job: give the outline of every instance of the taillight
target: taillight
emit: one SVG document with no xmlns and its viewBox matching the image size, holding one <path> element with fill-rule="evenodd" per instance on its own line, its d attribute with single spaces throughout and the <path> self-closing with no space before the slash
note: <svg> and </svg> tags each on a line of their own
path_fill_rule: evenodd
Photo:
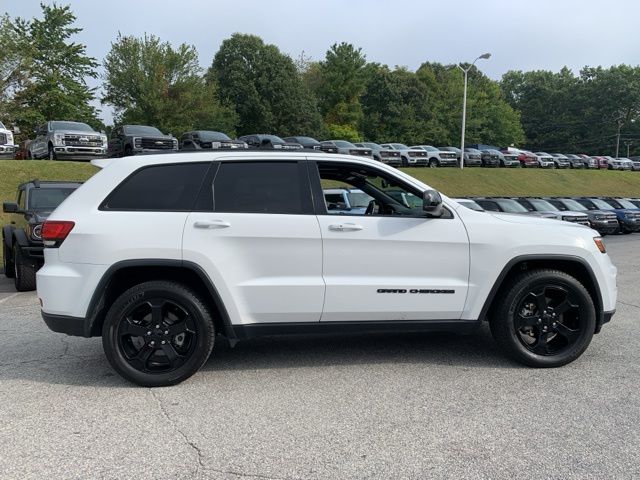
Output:
<svg viewBox="0 0 640 480">
<path fill-rule="evenodd" d="M 41 235 L 45 246 L 58 246 L 63 242 L 74 227 L 75 223 L 71 221 L 60 221 L 52 220 L 50 221 L 45 221 L 42 226 Z"/>
</svg>

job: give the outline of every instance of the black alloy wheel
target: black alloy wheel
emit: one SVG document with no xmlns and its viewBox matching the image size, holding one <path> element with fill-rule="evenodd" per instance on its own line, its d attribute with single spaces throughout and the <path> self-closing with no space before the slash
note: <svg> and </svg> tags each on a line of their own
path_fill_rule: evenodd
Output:
<svg viewBox="0 0 640 480">
<path fill-rule="evenodd" d="M 207 305 L 192 291 L 181 284 L 165 281 L 154 281 L 138 285 L 128 290 L 117 299 L 108 312 L 103 329 L 103 344 L 106 355 L 113 367 L 125 378 L 142 386 L 164 386 L 176 384 L 191 376 L 202 366 L 209 356 L 213 347 L 214 335 L 213 321 Z"/>
<path fill-rule="evenodd" d="M 571 362 L 580 356 L 587 348 L 595 331 L 596 319 L 595 308 L 591 297 L 583 285 L 575 278 L 563 272 L 551 270 L 534 270 L 519 275 L 509 284 L 514 285 L 505 294 L 492 315 L 490 323 L 492 333 L 497 342 L 516 360 L 527 365 L 537 367 L 558 367 Z"/>
</svg>

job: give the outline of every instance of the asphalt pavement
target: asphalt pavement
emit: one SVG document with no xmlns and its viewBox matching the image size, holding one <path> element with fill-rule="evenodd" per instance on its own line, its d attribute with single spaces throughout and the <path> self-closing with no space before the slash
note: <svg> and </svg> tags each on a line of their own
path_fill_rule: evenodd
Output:
<svg viewBox="0 0 640 480">
<path fill-rule="evenodd" d="M 157 389 L 138 388 L 117 377 L 104 358 L 100 339 L 72 338 L 49 331 L 41 320 L 35 293 L 16 293 L 7 279 L 0 280 L 0 478 L 5 479 L 369 479 L 513 479 L 569 479 L 640 478 L 640 336 L 637 331 L 640 308 L 640 235 L 607 237 L 606 244 L 619 270 L 619 300 L 617 313 L 578 361 L 559 369 L 531 369 L 515 364 L 501 355 L 486 328 L 472 335 L 416 334 L 333 337 L 264 338 L 239 343 L 234 349 L 220 341 L 203 370 L 179 386 Z"/>
</svg>

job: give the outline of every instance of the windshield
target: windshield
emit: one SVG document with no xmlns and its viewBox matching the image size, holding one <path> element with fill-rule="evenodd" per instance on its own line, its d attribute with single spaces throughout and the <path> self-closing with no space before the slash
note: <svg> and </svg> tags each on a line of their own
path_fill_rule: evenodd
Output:
<svg viewBox="0 0 640 480">
<path fill-rule="evenodd" d="M 30 210 L 43 211 L 52 211 L 75 190 L 75 188 L 65 187 L 61 187 L 59 188 L 37 188 L 31 189 L 28 201 L 28 207 Z"/>
<path fill-rule="evenodd" d="M 528 199 L 531 204 L 533 205 L 536 210 L 541 211 L 558 211 L 560 210 L 546 200 L 536 199 Z"/>
<path fill-rule="evenodd" d="M 259 137 L 261 142 L 263 142 L 267 140 L 273 144 L 276 143 L 284 143 L 284 140 L 277 136 L 273 135 L 260 135 Z"/>
<path fill-rule="evenodd" d="M 570 210 L 577 211 L 588 211 L 588 210 L 585 206 L 574 200 L 570 199 L 564 199 L 560 201 Z"/>
<path fill-rule="evenodd" d="M 355 144 L 354 146 L 351 142 L 340 140 L 335 140 L 334 142 L 336 146 L 340 147 L 341 148 L 355 148 Z"/>
<path fill-rule="evenodd" d="M 638 207 L 631 202 L 623 199 L 620 199 L 616 201 L 624 208 L 629 209 L 637 209 Z"/>
<path fill-rule="evenodd" d="M 598 209 L 603 210 L 613 210 L 614 208 L 613 206 L 606 202 L 600 199 L 589 199 Z"/>
<path fill-rule="evenodd" d="M 478 150 L 473 148 L 465 148 L 465 152 L 470 153 L 482 153 Z"/>
<path fill-rule="evenodd" d="M 198 133 L 201 140 L 205 142 L 228 141 L 231 139 L 227 135 L 221 132 L 211 131 L 200 131 Z"/>
<path fill-rule="evenodd" d="M 494 155 L 502 155 L 501 152 L 498 151 L 493 149 L 486 149 L 488 150 L 484 150 L 484 152 Z"/>
<path fill-rule="evenodd" d="M 50 130 L 72 130 L 88 132 L 94 132 L 94 130 L 88 125 L 84 123 L 75 122 L 59 121 L 52 121 L 50 125 Z"/>
<path fill-rule="evenodd" d="M 148 135 L 152 136 L 156 135 L 161 136 L 163 135 L 161 131 L 154 127 L 137 125 L 128 125 L 124 127 L 124 133 L 130 135 Z"/>
<path fill-rule="evenodd" d="M 394 143 L 390 144 L 392 148 L 399 150 L 408 149 L 408 146 L 404 144 L 398 143 Z"/>
<path fill-rule="evenodd" d="M 302 136 L 300 137 L 290 137 L 289 140 L 295 143 L 299 142 L 301 143 L 305 143 L 310 144 L 308 143 L 314 144 L 318 144 L 319 142 L 315 139 L 311 137 Z"/>
<path fill-rule="evenodd" d="M 379 149 L 380 147 L 378 144 L 370 142 L 366 142 L 362 144 L 364 147 L 372 149 Z"/>
<path fill-rule="evenodd" d="M 528 210 L 520 204 L 514 200 L 506 199 L 495 199 L 496 203 L 501 207 L 504 212 L 513 213 L 528 213 Z"/>
<path fill-rule="evenodd" d="M 363 192 L 348 192 L 347 195 L 349 202 L 350 206 L 353 208 L 363 207 L 367 207 L 373 198 Z"/>
<path fill-rule="evenodd" d="M 476 211 L 484 211 L 484 209 L 479 205 L 475 202 L 471 200 L 458 200 L 456 201 L 465 207 Z"/>
</svg>

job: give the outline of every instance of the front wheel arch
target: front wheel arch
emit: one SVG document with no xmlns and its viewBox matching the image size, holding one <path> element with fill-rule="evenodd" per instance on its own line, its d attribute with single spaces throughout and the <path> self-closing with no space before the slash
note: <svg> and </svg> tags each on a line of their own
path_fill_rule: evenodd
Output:
<svg viewBox="0 0 640 480">
<path fill-rule="evenodd" d="M 488 320 L 504 290 L 508 289 L 513 278 L 524 271 L 535 269 L 549 269 L 561 271 L 577 279 L 589 292 L 597 312 L 596 327 L 595 333 L 599 332 L 604 322 L 603 301 L 599 285 L 591 268 L 585 260 L 580 257 L 566 255 L 524 255 L 513 258 L 501 271 L 487 297 L 479 316 L 480 320 L 488 321 Z"/>
</svg>

